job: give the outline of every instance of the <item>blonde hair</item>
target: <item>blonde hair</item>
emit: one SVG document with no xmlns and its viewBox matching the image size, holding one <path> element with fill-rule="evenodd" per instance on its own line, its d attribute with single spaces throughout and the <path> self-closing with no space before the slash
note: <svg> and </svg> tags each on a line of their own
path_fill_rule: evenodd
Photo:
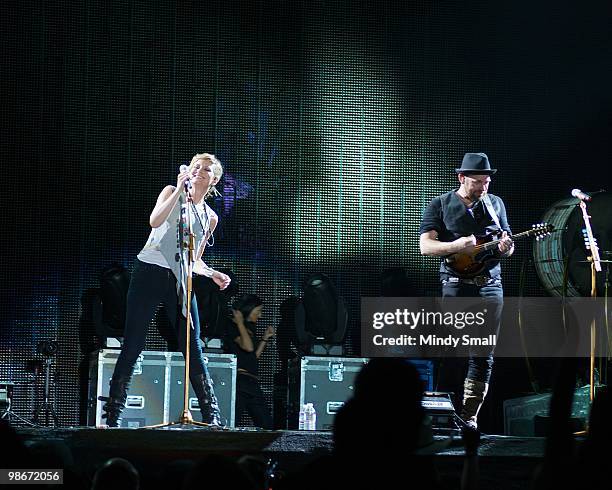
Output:
<svg viewBox="0 0 612 490">
<path fill-rule="evenodd" d="M 208 192 L 204 197 L 205 199 L 211 196 L 220 196 L 220 194 L 216 188 L 216 185 L 220 180 L 223 174 L 223 169 L 222 165 L 220 161 L 215 155 L 207 153 L 195 154 L 190 163 L 188 171 L 191 171 L 196 163 L 200 160 L 207 160 L 211 163 L 210 167 L 213 173 L 213 175 L 217 180 L 216 184 L 211 186 Z"/>
</svg>

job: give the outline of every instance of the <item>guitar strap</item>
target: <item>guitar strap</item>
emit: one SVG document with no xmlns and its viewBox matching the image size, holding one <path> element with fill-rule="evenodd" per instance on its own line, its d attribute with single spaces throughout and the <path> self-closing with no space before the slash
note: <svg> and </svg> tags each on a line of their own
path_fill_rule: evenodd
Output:
<svg viewBox="0 0 612 490">
<path fill-rule="evenodd" d="M 493 221 L 496 225 L 500 231 L 500 233 L 503 231 L 501 227 L 499 219 L 497 214 L 494 208 L 489 195 L 487 194 L 486 193 L 483 199 L 483 202 L 487 210 Z"/>
</svg>

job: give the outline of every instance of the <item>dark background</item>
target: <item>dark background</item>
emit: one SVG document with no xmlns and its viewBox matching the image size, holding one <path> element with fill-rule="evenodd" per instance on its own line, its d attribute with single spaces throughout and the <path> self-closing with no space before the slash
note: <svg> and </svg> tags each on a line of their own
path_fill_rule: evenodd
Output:
<svg viewBox="0 0 612 490">
<path fill-rule="evenodd" d="M 207 262 L 215 268 L 228 267 L 239 277 L 240 291 L 257 293 L 267 302 L 260 328 L 280 323 L 279 305 L 300 292 L 305 276 L 316 271 L 330 275 L 350 307 L 347 354 L 359 355 L 359 297 L 380 294 L 380 271 L 390 267 L 406 267 L 418 294 L 431 294 L 437 290 L 437 261 L 418 254 L 418 227 L 422 210 L 432 197 L 453 187 L 454 173 L 465 151 L 485 151 L 498 171 L 490 190 L 505 200 L 512 228 L 518 232 L 536 222 L 552 203 L 567 196 L 572 187 L 595 190 L 608 186 L 612 97 L 611 8 L 608 2 L 537 2 L 251 1 L 23 1 L 3 1 L 0 5 L 2 109 L 0 113 L 5 193 L 2 225 L 4 238 L 0 354 L 0 379 L 17 382 L 15 411 L 30 418 L 42 383 L 27 370 L 39 340 L 57 338 L 60 344 L 53 395 L 63 425 L 79 424 L 79 367 L 91 346 L 91 331 L 81 327 L 81 297 L 98 283 L 99 271 L 114 261 L 129 267 L 148 236 L 148 215 L 162 186 L 174 182 L 179 165 L 200 151 L 216 153 L 226 167 L 221 196 L 210 203 L 220 216 L 215 246 L 207 251 Z M 483 421 L 485 430 L 501 431 L 501 401 L 532 389 L 523 360 L 499 360 Z M 520 265 L 531 257 L 531 244 L 524 243 L 503 267 L 507 295 L 517 295 Z M 264 389 L 272 401 L 274 379 L 283 380 L 283 364 L 275 348 L 267 350 L 261 367 Z M 532 266 L 527 263 L 528 294 L 543 295 Z M 544 390 L 553 370 L 552 363 L 542 363 L 536 373 Z M 165 339 L 152 327 L 147 348 L 166 349 Z M 280 335 L 277 348 L 287 351 L 286 336 Z"/>
</svg>

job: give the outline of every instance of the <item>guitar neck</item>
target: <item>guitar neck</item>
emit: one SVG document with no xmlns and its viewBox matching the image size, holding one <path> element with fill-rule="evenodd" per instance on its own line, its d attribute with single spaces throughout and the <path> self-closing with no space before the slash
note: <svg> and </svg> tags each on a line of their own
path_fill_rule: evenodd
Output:
<svg viewBox="0 0 612 490">
<path fill-rule="evenodd" d="M 497 247 L 501 240 L 502 239 L 497 239 L 491 241 L 484 244 L 479 245 L 475 247 L 477 250 L 488 251 Z M 535 230 L 529 230 L 513 235 L 508 235 L 514 242 L 521 239 L 526 238 L 534 234 L 535 234 Z"/>
</svg>

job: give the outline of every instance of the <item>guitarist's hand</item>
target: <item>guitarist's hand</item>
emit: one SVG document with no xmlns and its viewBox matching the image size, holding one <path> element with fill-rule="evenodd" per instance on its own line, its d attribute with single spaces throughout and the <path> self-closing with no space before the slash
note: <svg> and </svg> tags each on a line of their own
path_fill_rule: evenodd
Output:
<svg viewBox="0 0 612 490">
<path fill-rule="evenodd" d="M 473 251 L 474 248 L 477 243 L 476 239 L 474 235 L 459 238 L 454 242 L 457 247 L 457 252 L 469 254 Z"/>
<path fill-rule="evenodd" d="M 513 242 L 506 231 L 504 231 L 501 236 L 500 241 L 498 244 L 498 248 L 499 252 L 501 255 L 505 255 L 509 253 L 512 249 L 513 247 Z"/>
</svg>

